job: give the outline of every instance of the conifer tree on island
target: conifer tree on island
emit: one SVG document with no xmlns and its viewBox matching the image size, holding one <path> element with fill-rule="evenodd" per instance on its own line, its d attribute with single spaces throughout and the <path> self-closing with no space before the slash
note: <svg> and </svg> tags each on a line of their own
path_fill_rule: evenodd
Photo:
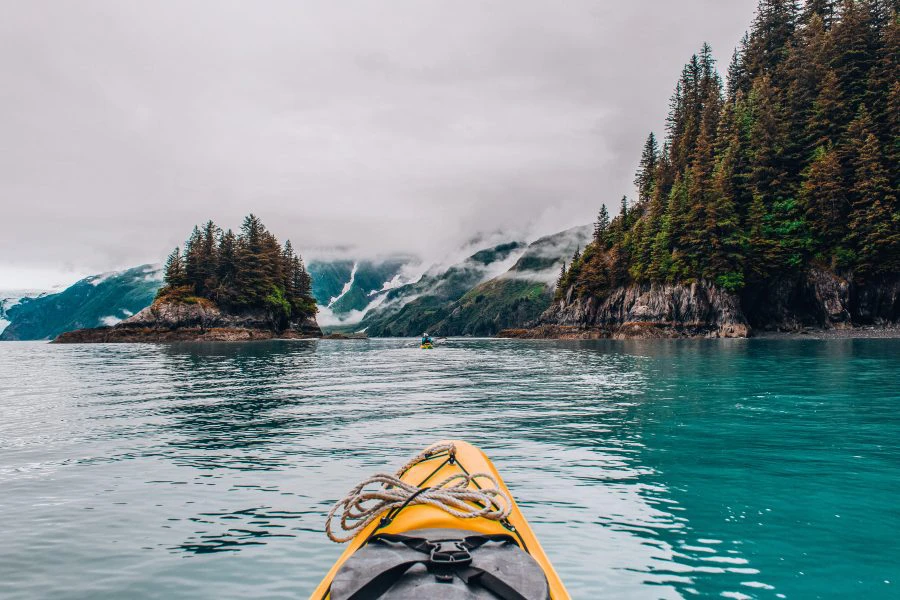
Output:
<svg viewBox="0 0 900 600">
<path fill-rule="evenodd" d="M 311 290 L 311 279 L 300 256 L 296 254 L 289 240 L 282 246 L 255 215 L 245 217 L 239 234 L 235 235 L 231 230 L 223 231 L 210 221 L 199 227 L 195 227 L 182 250 L 177 247 L 169 256 L 165 265 L 165 284 L 157 294 L 157 301 L 183 303 L 212 302 L 224 310 L 236 313 L 255 310 L 265 310 L 276 328 L 285 329 L 290 322 L 304 319 L 315 314 L 317 309 Z"/>
</svg>

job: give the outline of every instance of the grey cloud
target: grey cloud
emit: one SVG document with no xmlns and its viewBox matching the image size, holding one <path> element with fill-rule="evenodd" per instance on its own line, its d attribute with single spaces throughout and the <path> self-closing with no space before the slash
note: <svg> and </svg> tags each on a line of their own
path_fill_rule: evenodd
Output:
<svg viewBox="0 0 900 600">
<path fill-rule="evenodd" d="M 0 0 L 0 68 L 5 75 L 0 94 L 0 273 L 52 269 L 96 272 L 159 260 L 184 238 L 192 224 L 209 218 L 235 228 L 245 213 L 256 212 L 275 233 L 307 251 L 349 244 L 362 254 L 403 251 L 439 258 L 480 231 L 503 231 L 516 238 L 531 237 L 591 220 L 601 201 L 616 207 L 619 196 L 631 192 L 631 179 L 643 139 L 650 130 L 661 131 L 669 94 L 682 64 L 707 39 L 724 61 L 751 19 L 755 0 L 643 0 L 627 2 L 528 0 L 435 2 L 419 0 L 315 2 L 128 1 L 30 2 Z M 16 287 L 15 281 L 0 281 L 0 287 Z"/>
</svg>

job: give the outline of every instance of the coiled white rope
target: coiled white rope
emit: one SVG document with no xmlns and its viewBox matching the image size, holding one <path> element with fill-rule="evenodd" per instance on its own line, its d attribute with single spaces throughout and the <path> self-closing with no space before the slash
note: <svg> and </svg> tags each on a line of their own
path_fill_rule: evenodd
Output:
<svg viewBox="0 0 900 600">
<path fill-rule="evenodd" d="M 368 478 L 356 486 L 333 506 L 327 517 L 325 529 L 328 536 L 334 542 L 343 543 L 352 539 L 383 513 L 407 505 L 425 504 L 433 506 L 461 519 L 483 518 L 500 521 L 508 517 L 511 510 L 511 502 L 493 475 L 487 473 L 455 474 L 430 487 L 420 488 L 402 481 L 400 477 L 412 466 L 443 451 L 447 451 L 450 457 L 455 457 L 455 449 L 451 443 L 428 448 L 401 468 L 395 475 L 381 473 Z M 337 512 L 341 510 L 340 527 L 348 535 L 341 537 L 332 530 L 332 522 Z M 469 485 L 479 480 L 489 482 L 490 486 L 480 483 L 480 489 L 470 489 Z M 363 488 L 372 484 L 380 484 L 380 488 L 368 491 Z"/>
</svg>

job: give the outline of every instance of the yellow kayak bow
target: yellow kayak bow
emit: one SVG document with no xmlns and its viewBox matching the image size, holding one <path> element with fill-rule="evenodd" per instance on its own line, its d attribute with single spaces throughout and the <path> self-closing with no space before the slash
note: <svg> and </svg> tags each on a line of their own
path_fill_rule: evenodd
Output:
<svg viewBox="0 0 900 600">
<path fill-rule="evenodd" d="M 430 447 L 420 455 L 420 459 L 397 474 L 401 481 L 418 489 L 427 488 L 451 477 L 483 473 L 491 475 L 510 503 L 508 515 L 500 521 L 482 517 L 460 519 L 433 505 L 413 503 L 385 511 L 363 528 L 349 541 L 348 546 L 312 594 L 309 600 L 329 600 L 332 582 L 343 564 L 366 544 L 374 535 L 397 534 L 420 530 L 442 529 L 465 530 L 476 535 L 506 535 L 514 539 L 516 544 L 536 561 L 546 576 L 551 600 L 566 600 L 570 597 L 531 528 L 493 464 L 479 448 L 462 441 L 444 441 Z M 467 489 L 475 490 L 479 485 L 476 480 L 470 482 Z M 473 505 L 473 509 L 481 509 L 481 506 Z M 391 491 L 390 486 L 381 489 Z"/>
</svg>

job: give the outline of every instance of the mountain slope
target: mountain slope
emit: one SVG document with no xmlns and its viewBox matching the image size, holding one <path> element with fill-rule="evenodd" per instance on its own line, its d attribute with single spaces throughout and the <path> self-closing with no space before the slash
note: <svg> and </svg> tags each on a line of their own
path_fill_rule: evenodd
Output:
<svg viewBox="0 0 900 600">
<path fill-rule="evenodd" d="M 29 299 L 34 298 L 47 293 L 46 291 L 38 290 L 5 290 L 0 292 L 0 335 L 10 323 L 8 312 L 23 301 Z"/>
<path fill-rule="evenodd" d="M 335 260 L 333 261 L 312 261 L 307 265 L 307 269 L 312 279 L 312 291 L 315 299 L 320 306 L 327 306 L 333 298 L 340 296 L 346 283 L 350 281 L 355 264 L 354 260 Z"/>
<path fill-rule="evenodd" d="M 359 326 L 372 336 L 411 336 L 418 335 L 431 326 L 437 324 L 448 315 L 453 303 L 480 283 L 508 269 L 508 262 L 517 260 L 526 247 L 522 242 L 512 241 L 476 252 L 461 262 L 446 269 L 433 268 L 414 283 L 408 284 L 389 291 L 380 305 L 366 314 Z"/>
<path fill-rule="evenodd" d="M 93 276 L 81 280 L 59 293 L 42 295 L 34 298 L 26 298 L 5 312 L 10 323 L 0 335 L 0 340 L 28 340 L 51 339 L 63 332 L 83 328 L 113 324 L 138 312 L 150 304 L 162 282 L 162 274 L 159 265 L 144 265 L 123 271 Z"/>
<path fill-rule="evenodd" d="M 590 226 L 581 226 L 541 238 L 527 245 L 520 242 L 511 242 L 477 252 L 464 261 L 445 270 L 432 270 L 415 283 L 392 290 L 380 306 L 371 310 L 358 326 L 373 336 L 415 336 L 425 331 L 442 336 L 491 336 L 503 329 L 520 327 L 538 317 L 549 305 L 553 295 L 553 287 L 562 263 L 590 239 Z"/>
<path fill-rule="evenodd" d="M 382 261 L 359 261 L 354 266 L 352 281 L 343 294 L 329 306 L 337 315 L 365 309 L 372 301 L 374 295 L 381 291 L 399 276 L 402 270 L 412 259 L 406 258 L 394 258 Z"/>
<path fill-rule="evenodd" d="M 589 241 L 591 230 L 590 226 L 581 226 L 538 239 L 529 245 L 526 250 L 511 268 L 501 275 L 477 285 L 448 307 L 448 314 L 438 323 L 430 327 L 436 335 L 457 336 L 465 335 L 478 336 L 491 336 L 504 329 L 521 327 L 538 318 L 549 305 L 553 297 L 553 289 L 561 264 Z"/>
<path fill-rule="evenodd" d="M 406 256 L 393 256 L 384 259 L 364 260 L 353 260 L 345 259 L 330 261 L 319 260 L 310 262 L 309 270 L 313 279 L 313 292 L 319 306 L 319 320 L 321 325 L 335 330 L 353 328 L 370 308 L 379 304 L 390 290 L 403 284 L 403 273 L 418 262 L 417 258 Z"/>
</svg>

